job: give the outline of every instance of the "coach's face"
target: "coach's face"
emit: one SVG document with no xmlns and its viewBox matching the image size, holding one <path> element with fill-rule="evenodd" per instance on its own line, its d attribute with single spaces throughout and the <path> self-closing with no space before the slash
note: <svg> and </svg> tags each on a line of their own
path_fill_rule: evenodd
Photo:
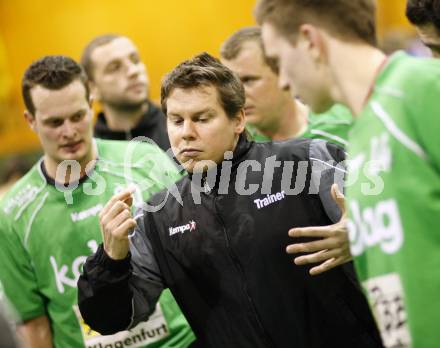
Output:
<svg viewBox="0 0 440 348">
<path fill-rule="evenodd" d="M 178 160 L 188 172 L 203 170 L 205 163 L 208 168 L 214 166 L 213 161 L 217 164 L 223 160 L 225 151 L 233 151 L 237 143 L 239 136 L 244 130 L 245 120 L 243 111 L 239 112 L 234 118 L 229 118 L 219 101 L 217 88 L 213 86 L 203 86 L 195 88 L 187 89 L 176 88 L 170 94 L 167 100 L 167 125 L 169 138 L 174 154 Z"/>
<path fill-rule="evenodd" d="M 311 107 L 314 112 L 320 113 L 326 111 L 334 103 L 331 97 L 331 75 L 325 54 L 322 32 L 308 24 L 301 27 L 297 40 L 293 42 L 284 36 L 270 23 L 264 23 L 262 27 L 262 36 L 265 49 L 267 56 L 274 59 L 278 62 L 279 70 L 279 84 L 280 88 L 291 91 L 293 96 L 299 95 L 303 101 Z"/>
</svg>

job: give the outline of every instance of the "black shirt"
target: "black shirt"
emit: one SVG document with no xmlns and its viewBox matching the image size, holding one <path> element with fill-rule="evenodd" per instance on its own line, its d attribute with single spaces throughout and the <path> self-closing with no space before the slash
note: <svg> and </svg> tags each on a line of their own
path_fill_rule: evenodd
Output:
<svg viewBox="0 0 440 348">
<path fill-rule="evenodd" d="M 147 112 L 142 117 L 137 125 L 129 131 L 116 131 L 109 128 L 104 115 L 101 111 L 98 115 L 97 121 L 95 125 L 94 132 L 95 137 L 103 139 L 116 140 L 129 140 L 141 136 L 147 137 L 153 140 L 160 148 L 166 152 L 170 149 L 170 145 L 166 127 L 166 118 L 160 109 L 148 100 L 149 106 Z"/>
</svg>

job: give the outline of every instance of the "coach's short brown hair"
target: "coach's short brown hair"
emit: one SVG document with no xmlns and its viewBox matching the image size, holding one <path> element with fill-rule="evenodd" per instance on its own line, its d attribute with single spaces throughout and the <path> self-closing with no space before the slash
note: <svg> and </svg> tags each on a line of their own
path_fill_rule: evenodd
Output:
<svg viewBox="0 0 440 348">
<path fill-rule="evenodd" d="M 255 42 L 259 46 L 263 60 L 271 69 L 274 73 L 278 73 L 278 67 L 275 60 L 268 58 L 265 54 L 261 33 L 261 28 L 257 26 L 253 26 L 249 27 L 245 27 L 233 33 L 230 37 L 225 40 L 220 49 L 220 53 L 223 59 L 227 60 L 231 60 L 236 58 L 240 53 L 242 49 L 244 44 L 248 42 Z"/>
<path fill-rule="evenodd" d="M 217 90 L 220 103 L 229 118 L 234 118 L 244 106 L 245 102 L 245 94 L 243 85 L 237 76 L 217 59 L 207 53 L 202 53 L 180 64 L 164 77 L 161 88 L 161 106 L 164 114 L 167 115 L 167 99 L 175 88 L 190 89 L 208 86 L 214 86 Z"/>
<path fill-rule="evenodd" d="M 373 46 L 377 45 L 375 23 L 375 5 L 374 0 L 259 0 L 255 9 L 255 16 L 259 24 L 267 22 L 273 25 L 282 35 L 295 40 L 300 26 L 307 23 L 322 27 L 334 35 L 343 39 L 348 40 L 367 43 Z"/>
</svg>

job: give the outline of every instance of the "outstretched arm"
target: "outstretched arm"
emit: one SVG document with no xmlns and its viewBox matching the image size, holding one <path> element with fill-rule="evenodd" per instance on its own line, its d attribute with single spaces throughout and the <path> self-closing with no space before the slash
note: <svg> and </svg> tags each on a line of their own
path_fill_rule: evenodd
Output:
<svg viewBox="0 0 440 348">
<path fill-rule="evenodd" d="M 296 228 L 289 230 L 289 236 L 294 238 L 299 237 L 308 237 L 321 238 L 320 240 L 304 243 L 295 243 L 287 246 L 286 250 L 288 254 L 309 253 L 308 255 L 299 256 L 294 259 L 295 265 L 303 265 L 317 263 L 321 263 L 310 269 L 310 274 L 315 275 L 320 274 L 345 263 L 352 259 L 350 252 L 348 235 L 346 223 L 345 197 L 338 189 L 337 184 L 333 184 L 331 188 L 332 197 L 339 207 L 342 213 L 341 219 L 336 223 L 332 225 L 312 227 Z"/>
</svg>

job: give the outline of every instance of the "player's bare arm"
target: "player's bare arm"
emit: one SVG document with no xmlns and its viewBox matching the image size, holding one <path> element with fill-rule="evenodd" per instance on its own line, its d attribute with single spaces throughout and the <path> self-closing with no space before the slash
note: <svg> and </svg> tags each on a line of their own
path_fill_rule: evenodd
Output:
<svg viewBox="0 0 440 348">
<path fill-rule="evenodd" d="M 52 335 L 50 326 L 49 321 L 47 316 L 40 316 L 26 321 L 22 324 L 17 327 L 18 336 L 22 342 L 26 347 L 33 348 L 49 348 L 53 347 L 52 340 Z"/>
<path fill-rule="evenodd" d="M 345 197 L 339 190 L 336 184 L 333 184 L 331 188 L 332 197 L 338 205 L 342 212 L 342 217 L 336 224 L 325 226 L 294 228 L 288 231 L 290 237 L 304 237 L 323 238 L 320 240 L 304 243 L 296 243 L 288 245 L 286 249 L 288 254 L 309 253 L 306 255 L 299 256 L 294 259 L 295 265 L 303 265 L 317 263 L 321 264 L 310 269 L 310 275 L 317 275 L 350 261 L 352 257 L 350 253 L 348 233 L 346 225 L 346 220 Z"/>
</svg>

